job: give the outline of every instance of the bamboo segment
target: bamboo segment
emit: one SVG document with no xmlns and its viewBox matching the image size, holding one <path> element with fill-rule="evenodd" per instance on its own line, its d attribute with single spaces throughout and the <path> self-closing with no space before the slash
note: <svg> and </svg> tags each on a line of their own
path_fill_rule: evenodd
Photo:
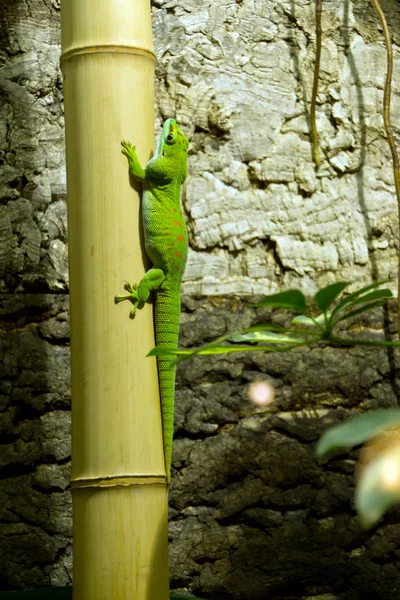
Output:
<svg viewBox="0 0 400 600">
<path fill-rule="evenodd" d="M 151 35 L 150 6 L 148 0 L 63 0 L 61 4 L 62 32 L 62 66 L 64 77 L 67 164 L 71 332 L 72 376 L 72 489 L 74 516 L 73 600 L 144 600 L 168 598 L 167 524 L 167 503 L 158 382 L 155 360 L 144 357 L 154 345 L 152 310 L 148 304 L 132 322 L 128 317 L 129 307 L 114 305 L 113 298 L 123 287 L 124 279 L 139 281 L 144 272 L 144 255 L 138 233 L 141 221 L 139 194 L 130 185 L 126 160 L 121 153 L 120 140 L 126 138 L 136 144 L 139 157 L 144 164 L 149 159 L 154 142 L 154 102 L 153 95 L 154 59 Z"/>
<path fill-rule="evenodd" d="M 134 489 L 130 487 L 117 487 L 100 491 L 93 489 L 76 490 L 75 494 L 74 531 L 80 531 L 79 544 L 74 540 L 73 598 L 102 599 L 161 600 L 168 597 L 168 562 L 165 558 L 165 540 L 167 536 L 167 496 L 162 486 L 155 486 L 156 493 L 148 486 L 138 486 Z M 76 568 L 83 571 L 79 587 L 79 597 L 76 586 Z M 158 513 L 163 507 L 162 518 L 153 519 L 152 516 Z M 138 515 L 143 520 L 142 526 L 138 528 Z M 160 585 L 161 581 L 167 584 L 164 591 Z M 149 540 L 149 547 L 143 542 Z M 104 520 L 104 514 L 109 517 Z"/>
<path fill-rule="evenodd" d="M 153 110 L 135 108 L 135 97 L 139 90 L 149 96 L 152 87 L 145 72 L 148 60 L 140 57 L 140 72 L 132 73 L 133 56 L 121 54 L 97 54 L 78 57 L 64 63 L 67 158 L 68 164 L 69 256 L 70 265 L 72 373 L 73 397 L 73 479 L 136 474 L 162 474 L 162 448 L 153 447 L 154 435 L 161 423 L 158 403 L 153 400 L 157 395 L 157 374 L 155 362 L 144 356 L 154 346 L 151 306 L 146 306 L 133 321 L 129 319 L 129 307 L 114 306 L 114 295 L 122 288 L 125 276 L 137 282 L 144 272 L 141 244 L 138 236 L 140 200 L 137 193 L 130 187 L 126 161 L 120 151 L 120 138 L 131 137 L 141 148 L 146 120 L 153 139 Z M 137 127 L 130 115 L 141 114 L 141 124 Z M 146 141 L 148 158 L 152 142 Z M 161 460 L 154 466 L 155 454 Z"/>
</svg>

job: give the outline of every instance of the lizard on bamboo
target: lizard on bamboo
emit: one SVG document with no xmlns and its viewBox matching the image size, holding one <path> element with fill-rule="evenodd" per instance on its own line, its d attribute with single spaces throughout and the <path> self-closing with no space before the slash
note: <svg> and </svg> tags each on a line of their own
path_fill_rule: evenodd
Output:
<svg viewBox="0 0 400 600">
<path fill-rule="evenodd" d="M 115 304 L 128 299 L 133 305 L 130 315 L 135 316 L 137 307 L 141 307 L 149 298 L 151 291 L 156 292 L 154 317 L 156 345 L 162 347 L 177 347 L 178 343 L 180 312 L 180 289 L 188 252 L 188 237 L 180 201 L 180 189 L 188 174 L 187 161 L 188 140 L 180 130 L 174 119 L 166 119 L 154 155 L 143 169 L 137 157 L 135 147 L 128 141 L 122 140 L 122 152 L 128 159 L 131 174 L 143 183 L 142 204 L 142 213 L 146 252 L 153 265 L 145 274 L 138 285 L 126 283 L 124 287 L 128 294 L 115 296 Z M 170 478 L 174 416 L 175 366 L 171 364 L 171 356 L 157 356 L 162 414 L 164 449 L 167 483 L 170 483 Z"/>
</svg>

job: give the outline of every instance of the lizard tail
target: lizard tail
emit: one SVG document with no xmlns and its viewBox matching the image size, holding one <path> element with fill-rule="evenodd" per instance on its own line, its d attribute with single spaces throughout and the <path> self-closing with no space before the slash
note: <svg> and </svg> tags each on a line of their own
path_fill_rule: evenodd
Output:
<svg viewBox="0 0 400 600">
<path fill-rule="evenodd" d="M 171 364 L 173 357 L 169 356 L 164 357 L 161 356 L 157 357 L 160 392 L 162 415 L 163 431 L 163 439 L 167 482 L 169 485 L 171 474 L 172 448 L 174 425 L 174 399 L 176 366 Z M 174 293 L 161 290 L 156 294 L 155 311 L 155 334 L 157 346 L 166 347 L 177 347 L 178 343 L 180 314 L 180 300 L 179 293 Z"/>
</svg>

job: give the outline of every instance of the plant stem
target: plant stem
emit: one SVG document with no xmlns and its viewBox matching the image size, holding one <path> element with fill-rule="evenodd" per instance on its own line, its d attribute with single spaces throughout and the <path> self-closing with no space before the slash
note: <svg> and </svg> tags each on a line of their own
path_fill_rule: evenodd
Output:
<svg viewBox="0 0 400 600">
<path fill-rule="evenodd" d="M 322 28 L 321 24 L 322 10 L 322 0 L 315 0 L 315 19 L 316 27 L 315 25 L 316 37 L 316 51 L 313 82 L 311 101 L 310 113 L 313 159 L 318 169 L 320 165 L 319 140 L 316 122 L 316 103 L 318 88 L 318 83 L 320 68 L 322 37 Z"/>
<path fill-rule="evenodd" d="M 391 84 L 393 68 L 393 55 L 390 34 L 385 15 L 379 3 L 379 0 L 371 0 L 380 20 L 384 36 L 387 55 L 387 65 L 386 78 L 384 90 L 383 109 L 383 117 L 385 129 L 389 146 L 391 151 L 393 164 L 393 171 L 398 209 L 399 233 L 399 245 L 400 243 L 400 171 L 399 160 L 394 140 L 390 119 L 391 88 Z M 400 296 L 400 247 L 398 253 L 398 308 L 397 315 L 398 335 L 400 335 L 400 304 L 399 300 Z"/>
<path fill-rule="evenodd" d="M 382 347 L 400 347 L 400 341 L 373 340 L 360 340 L 348 338 L 344 338 L 333 336 L 331 336 L 323 341 L 327 342 L 332 345 L 355 346 L 359 346 Z"/>
</svg>

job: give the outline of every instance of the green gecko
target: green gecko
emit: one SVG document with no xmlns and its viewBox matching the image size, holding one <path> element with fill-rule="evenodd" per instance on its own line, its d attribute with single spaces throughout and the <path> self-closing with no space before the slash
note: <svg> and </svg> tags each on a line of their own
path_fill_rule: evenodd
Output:
<svg viewBox="0 0 400 600">
<path fill-rule="evenodd" d="M 153 265 L 145 274 L 138 285 L 132 285 L 127 282 L 124 287 L 128 294 L 115 296 L 115 304 L 128 299 L 133 305 L 130 316 L 135 317 L 137 307 L 141 307 L 149 298 L 151 291 L 155 291 L 155 336 L 157 346 L 177 347 L 178 341 L 180 314 L 180 289 L 188 252 L 188 237 L 180 202 L 180 189 L 188 174 L 187 161 L 188 141 L 179 128 L 174 119 L 166 119 L 154 155 L 143 170 L 137 157 L 135 147 L 128 141 L 122 140 L 122 153 L 128 158 L 130 171 L 134 177 L 143 182 L 142 213 L 146 251 Z M 168 485 L 170 481 L 174 416 L 175 366 L 171 366 L 171 357 L 158 356 L 157 360 L 161 400 L 165 462 Z"/>
</svg>

